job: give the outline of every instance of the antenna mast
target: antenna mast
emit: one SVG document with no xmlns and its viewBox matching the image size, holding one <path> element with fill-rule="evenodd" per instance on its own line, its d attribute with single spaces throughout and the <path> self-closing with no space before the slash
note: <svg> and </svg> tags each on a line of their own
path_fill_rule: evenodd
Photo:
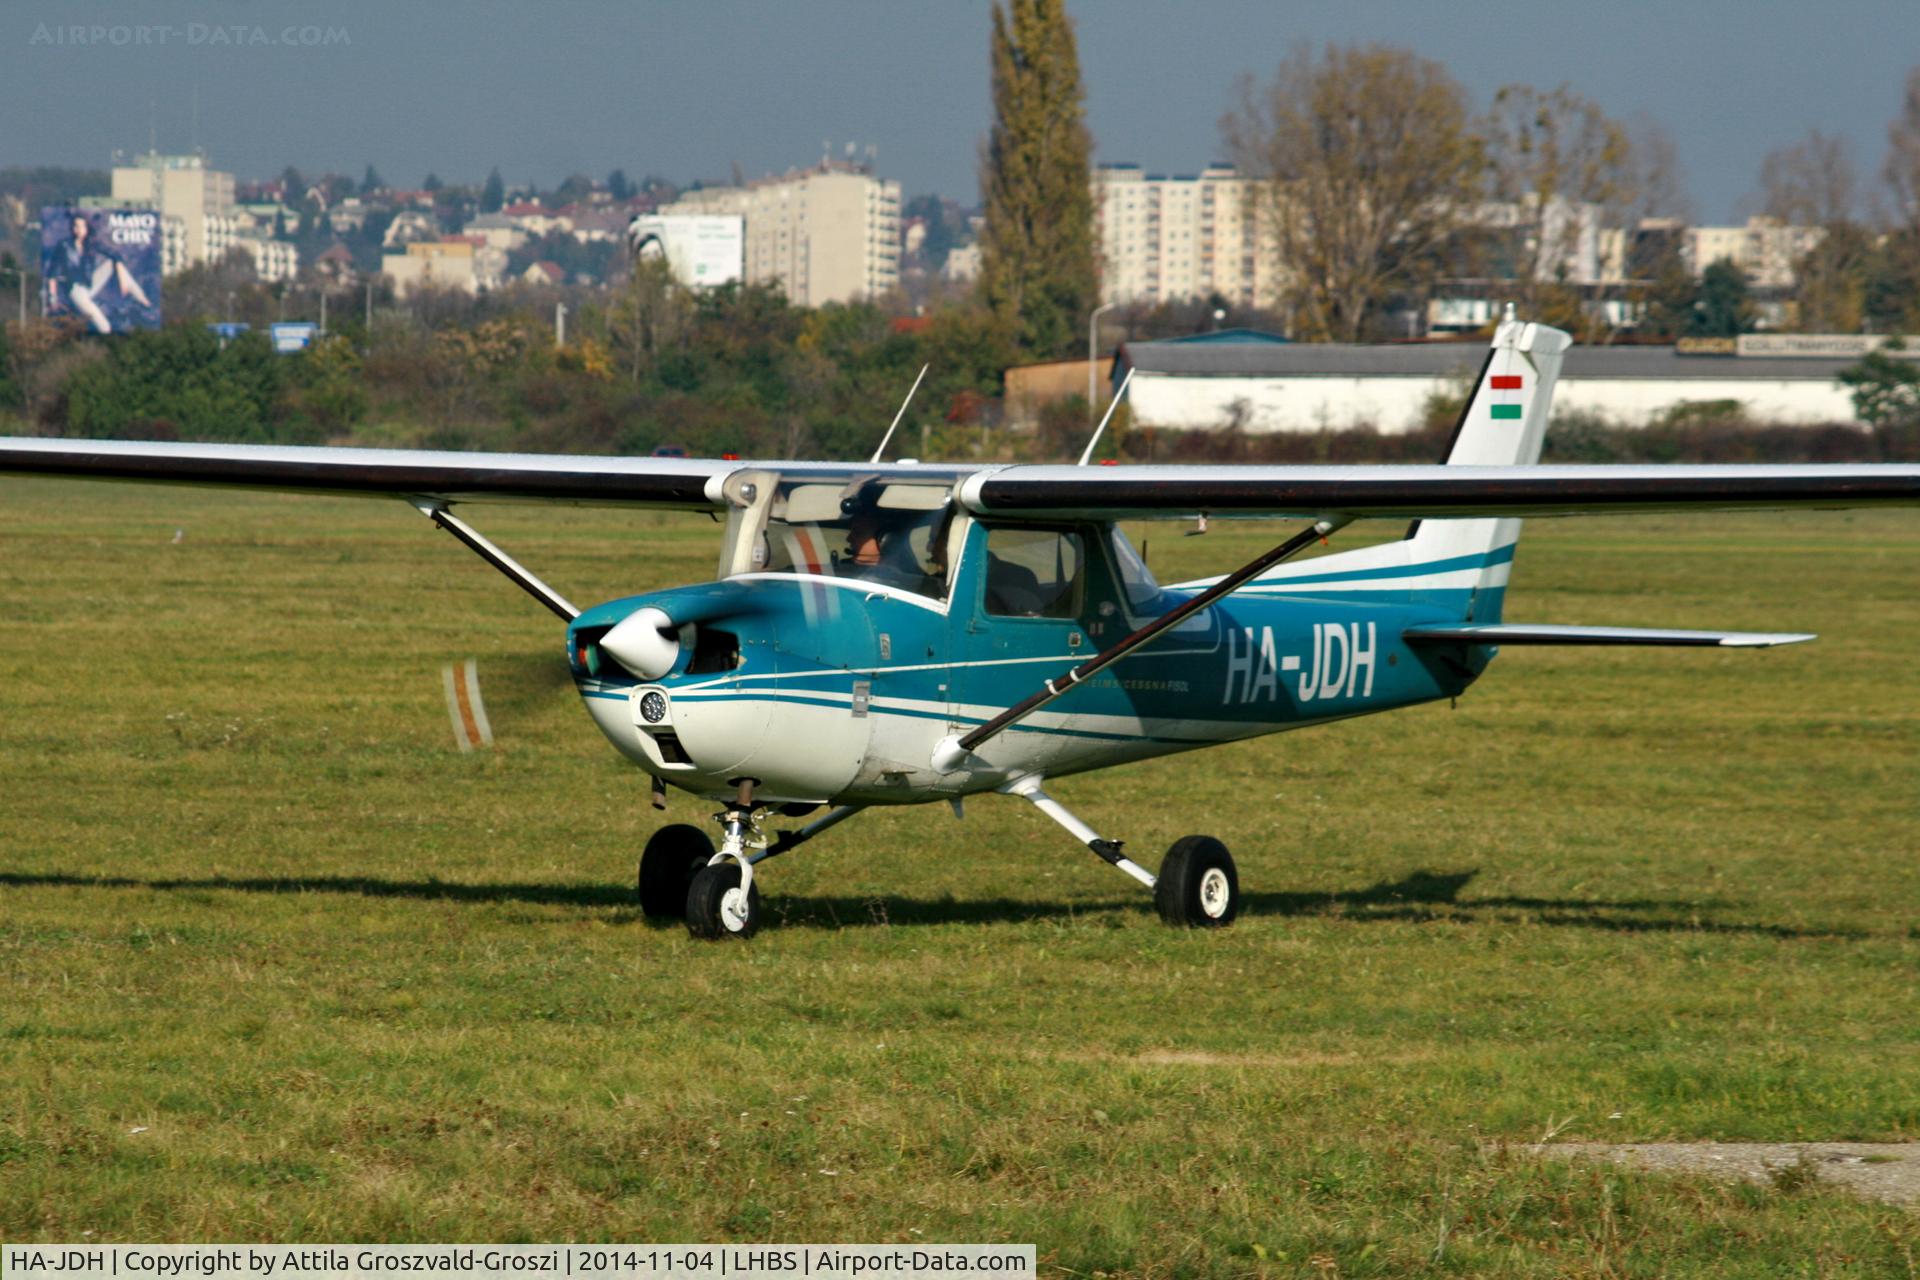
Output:
<svg viewBox="0 0 1920 1280">
<path fill-rule="evenodd" d="M 870 459 L 870 463 L 879 463 L 886 448 L 931 364 L 924 364 L 881 442 Z"/>
<path fill-rule="evenodd" d="M 1111 418 L 1122 400 L 1125 396 L 1136 369 L 1130 366 L 1120 385 L 1076 465 L 1085 466 L 1089 464 L 1094 450 Z"/>
</svg>

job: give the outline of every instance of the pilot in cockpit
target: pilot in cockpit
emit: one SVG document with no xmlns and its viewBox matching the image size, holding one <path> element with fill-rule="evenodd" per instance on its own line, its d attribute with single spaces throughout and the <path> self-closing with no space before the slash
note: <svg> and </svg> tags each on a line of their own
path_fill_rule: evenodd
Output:
<svg viewBox="0 0 1920 1280">
<path fill-rule="evenodd" d="M 940 554 L 945 548 L 932 545 L 943 541 L 944 528 L 934 529 L 928 543 L 935 552 L 935 564 L 925 564 L 914 545 L 914 531 L 929 522 L 925 513 L 886 512 L 874 507 L 855 511 L 848 522 L 846 555 L 837 562 L 837 574 L 927 595 L 943 596 L 945 571 Z"/>
</svg>

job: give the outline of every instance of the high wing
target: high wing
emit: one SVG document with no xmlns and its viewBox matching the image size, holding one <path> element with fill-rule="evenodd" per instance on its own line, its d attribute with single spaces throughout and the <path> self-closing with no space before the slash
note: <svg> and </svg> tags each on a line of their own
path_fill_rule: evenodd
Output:
<svg viewBox="0 0 1920 1280">
<path fill-rule="evenodd" d="M 386 495 L 450 502 L 547 500 L 595 504 L 637 504 L 669 509 L 714 510 L 723 506 L 718 483 L 741 465 L 731 461 L 318 447 L 0 438 L 0 472 L 195 485 L 254 487 L 284 491 L 364 496 Z"/>
<path fill-rule="evenodd" d="M 1716 510 L 1920 505 L 1920 465 L 1579 465 L 1455 466 L 1011 466 L 983 469 L 961 481 L 959 502 L 976 515 L 1049 519 L 1083 518 L 1138 519 L 1214 516 L 1319 518 L 1555 516 L 1687 509 Z"/>
<path fill-rule="evenodd" d="M 951 480 L 961 506 L 977 515 L 1048 519 L 1190 518 L 1194 516 L 1395 518 L 1595 514 L 1683 509 L 1718 510 L 1920 505 L 1920 465 L 1245 466 L 956 466 L 882 463 L 859 465 L 861 474 Z M 846 473 L 850 464 L 217 444 L 0 438 L 0 472 L 369 496 L 387 495 L 447 502 L 552 501 L 704 511 L 724 510 L 723 481 L 740 470 Z"/>
</svg>

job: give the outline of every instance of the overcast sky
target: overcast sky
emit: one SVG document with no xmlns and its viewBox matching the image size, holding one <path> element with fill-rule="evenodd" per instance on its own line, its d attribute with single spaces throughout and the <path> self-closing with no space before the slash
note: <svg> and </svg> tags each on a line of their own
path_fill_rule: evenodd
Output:
<svg viewBox="0 0 1920 1280">
<path fill-rule="evenodd" d="M 875 0 L 687 0 L 672 4 L 392 0 L 0 0 L 0 164 L 107 165 L 114 150 L 145 150 L 151 129 L 163 152 L 203 147 L 215 165 L 249 178 L 275 175 L 285 165 L 358 174 L 370 161 L 390 183 L 416 185 L 430 170 L 448 181 L 480 181 L 496 163 L 508 180 L 553 184 L 570 172 L 656 174 L 678 182 L 777 172 L 853 143 L 911 195 L 928 191 L 977 200 L 976 147 L 987 126 L 988 0 L 908 4 Z M 1744 212 L 1764 153 L 1817 129 L 1850 137 L 1863 178 L 1877 173 L 1906 72 L 1920 61 L 1914 1 L 1619 0 L 1573 4 L 1403 0 L 1291 3 L 1073 0 L 1098 161 L 1138 161 L 1151 171 L 1193 172 L 1221 152 L 1217 122 L 1238 72 L 1266 74 L 1295 42 L 1390 41 L 1447 64 L 1481 106 L 1502 83 L 1569 84 L 1621 118 L 1645 111 L 1675 137 L 1698 215 L 1716 221 Z"/>
</svg>

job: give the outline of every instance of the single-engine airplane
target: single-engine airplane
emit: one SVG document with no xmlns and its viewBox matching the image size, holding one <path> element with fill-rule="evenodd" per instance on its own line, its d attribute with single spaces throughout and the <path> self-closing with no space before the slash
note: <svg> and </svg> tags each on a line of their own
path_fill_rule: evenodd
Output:
<svg viewBox="0 0 1920 1280">
<path fill-rule="evenodd" d="M 638 863 L 638 901 L 651 918 L 682 916 L 697 937 L 750 936 L 761 921 L 757 868 L 871 806 L 918 804 L 995 791 L 1027 800 L 1107 862 L 1151 889 L 1159 915 L 1174 925 L 1221 926 L 1234 920 L 1241 899 L 1235 863 L 1221 840 L 1198 834 L 1176 841 L 1153 873 L 1045 793 L 1048 778 L 1458 696 L 1505 645 L 1781 645 L 1811 635 L 1517 625 L 1501 618 L 1522 515 L 1920 504 L 1920 465 L 1538 466 L 1555 381 L 1569 335 L 1509 318 L 1497 330 L 1443 466 L 942 465 L 590 457 L 0 438 L 0 472 L 400 497 L 459 539 L 566 623 L 566 659 L 590 717 L 616 748 L 649 775 L 658 808 L 670 786 L 720 805 L 718 848 L 701 827 L 675 823 L 653 833 Z M 453 512 L 471 503 L 533 500 L 645 506 L 724 515 L 716 580 L 578 609 Z M 1158 584 L 1115 523 L 1119 519 L 1304 518 L 1302 531 L 1221 578 Z M 1295 555 L 1358 518 L 1413 519 L 1403 539 L 1287 564 Z M 799 818 L 825 805 L 825 814 L 769 838 L 761 826 L 769 812 Z"/>
</svg>

